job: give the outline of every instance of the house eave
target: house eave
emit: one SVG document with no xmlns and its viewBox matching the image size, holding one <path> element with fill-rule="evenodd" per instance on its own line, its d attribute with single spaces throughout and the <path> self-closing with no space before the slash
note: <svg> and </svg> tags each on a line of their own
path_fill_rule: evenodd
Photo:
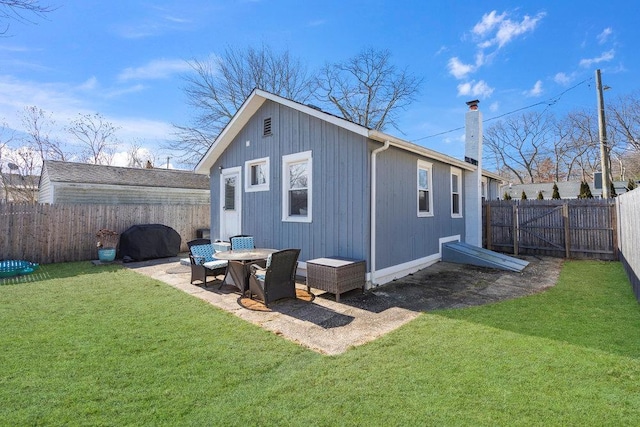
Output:
<svg viewBox="0 0 640 427">
<path fill-rule="evenodd" d="M 362 126 L 314 108 L 264 91 L 259 89 L 255 89 L 245 101 L 238 111 L 216 139 L 210 148 L 200 161 L 195 168 L 195 172 L 199 174 L 209 174 L 211 169 L 217 160 L 247 123 L 264 103 L 265 101 L 269 100 L 301 112 L 366 137 L 368 134 L 368 129 Z"/>
</svg>

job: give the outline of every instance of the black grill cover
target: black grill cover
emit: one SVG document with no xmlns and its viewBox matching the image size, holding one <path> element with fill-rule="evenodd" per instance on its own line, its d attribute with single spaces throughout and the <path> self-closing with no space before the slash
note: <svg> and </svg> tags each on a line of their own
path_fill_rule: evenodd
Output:
<svg viewBox="0 0 640 427">
<path fill-rule="evenodd" d="M 180 235 L 172 228 L 161 224 L 146 224 L 142 225 L 133 225 L 120 235 L 119 256 L 125 261 L 138 261 L 176 256 L 180 252 L 181 239 Z"/>
</svg>

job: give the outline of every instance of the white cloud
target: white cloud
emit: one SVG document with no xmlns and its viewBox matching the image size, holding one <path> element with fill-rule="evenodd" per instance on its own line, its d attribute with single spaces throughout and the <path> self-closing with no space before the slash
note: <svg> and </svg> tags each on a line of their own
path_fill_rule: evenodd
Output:
<svg viewBox="0 0 640 427">
<path fill-rule="evenodd" d="M 607 42 L 607 41 L 609 37 L 613 32 L 611 28 L 607 26 L 597 37 L 598 43 L 601 45 Z"/>
<path fill-rule="evenodd" d="M 174 74 L 188 71 L 190 67 L 186 61 L 179 59 L 170 60 L 166 59 L 161 59 L 157 60 L 154 60 L 142 66 L 134 68 L 132 67 L 127 68 L 120 73 L 118 77 L 119 80 L 123 81 L 135 79 L 141 80 L 156 79 L 162 79 L 167 78 Z"/>
<path fill-rule="evenodd" d="M 480 22 L 475 25 L 472 31 L 475 35 L 482 36 L 491 31 L 499 24 L 503 21 L 506 16 L 506 12 L 504 12 L 500 15 L 497 15 L 497 12 L 495 10 L 487 14 L 484 14 Z"/>
<path fill-rule="evenodd" d="M 483 97 L 485 98 L 490 97 L 494 90 L 483 80 L 476 82 L 474 81 L 462 83 L 457 86 L 458 92 L 458 96 L 466 96 L 470 95 L 476 97 Z"/>
<path fill-rule="evenodd" d="M 524 92 L 525 95 L 529 97 L 536 97 L 540 96 L 543 92 L 542 84 L 543 84 L 541 80 L 538 80 L 530 90 Z"/>
<path fill-rule="evenodd" d="M 598 63 L 611 61 L 615 56 L 615 50 L 611 49 L 611 50 L 602 53 L 599 57 L 593 58 L 581 59 L 579 65 L 586 68 Z"/>
<path fill-rule="evenodd" d="M 474 67 L 471 65 L 462 63 L 457 57 L 453 57 L 448 61 L 448 65 L 449 73 L 457 79 L 461 79 L 466 77 L 470 73 L 474 71 Z"/>
<path fill-rule="evenodd" d="M 498 103 L 497 101 L 490 104 L 489 109 L 490 111 L 495 113 L 496 112 L 499 110 L 499 101 Z"/>
<path fill-rule="evenodd" d="M 495 10 L 483 16 L 482 20 L 475 25 L 472 31 L 475 35 L 479 37 L 478 48 L 483 49 L 496 45 L 499 49 L 517 37 L 533 31 L 546 14 L 542 11 L 533 17 L 526 15 L 519 22 L 507 18 L 508 14 L 504 12 L 498 16 Z"/>
<path fill-rule="evenodd" d="M 554 77 L 554 82 L 561 85 L 565 86 L 572 82 L 573 80 L 573 76 L 567 75 L 567 74 L 563 72 L 558 72 Z"/>
<path fill-rule="evenodd" d="M 322 26 L 326 24 L 326 20 L 322 19 L 318 19 L 316 20 L 310 21 L 307 25 L 310 27 L 315 27 Z"/>
<path fill-rule="evenodd" d="M 83 83 L 77 87 L 79 88 L 77 89 L 84 90 L 94 90 L 98 85 L 98 81 L 96 77 L 92 76 Z"/>
</svg>

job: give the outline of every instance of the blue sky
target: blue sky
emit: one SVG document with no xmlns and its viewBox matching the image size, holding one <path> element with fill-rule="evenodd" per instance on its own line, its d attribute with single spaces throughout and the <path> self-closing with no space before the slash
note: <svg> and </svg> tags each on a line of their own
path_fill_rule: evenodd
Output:
<svg viewBox="0 0 640 427">
<path fill-rule="evenodd" d="M 192 114 L 183 95 L 183 75 L 190 70 L 185 61 L 216 56 L 226 48 L 267 45 L 277 51 L 286 49 L 305 63 L 310 72 L 326 63 L 345 60 L 367 47 L 390 50 L 393 63 L 424 80 L 418 99 L 400 115 L 400 131 L 388 129 L 388 133 L 461 159 L 463 155 L 463 129 L 448 132 L 464 126 L 465 101 L 478 98 L 485 120 L 536 104 L 536 109 L 548 108 L 560 115 L 572 109 L 596 108 L 595 69 L 602 69 L 603 82 L 614 89 L 605 93 L 607 98 L 631 93 L 640 89 L 640 56 L 638 52 L 640 5 L 627 1 L 547 1 L 527 2 L 499 1 L 294 1 L 238 0 L 127 1 L 51 0 L 59 8 L 34 24 L 12 22 L 8 37 L 0 38 L 0 118 L 19 129 L 23 107 L 34 105 L 52 113 L 60 125 L 80 113 L 99 113 L 118 126 L 122 152 L 132 140 L 153 149 L 159 162 L 172 154 L 158 149 L 163 140 L 172 139 L 172 123 L 187 124 Z"/>
</svg>

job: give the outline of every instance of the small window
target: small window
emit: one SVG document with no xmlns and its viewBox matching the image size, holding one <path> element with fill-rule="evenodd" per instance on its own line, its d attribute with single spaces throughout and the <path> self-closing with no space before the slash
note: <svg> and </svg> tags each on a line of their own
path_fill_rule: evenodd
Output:
<svg viewBox="0 0 640 427">
<path fill-rule="evenodd" d="M 419 160 L 417 164 L 417 202 L 418 208 L 417 215 L 420 217 L 432 216 L 433 214 L 432 174 L 432 164 L 430 163 Z"/>
<path fill-rule="evenodd" d="M 451 167 L 451 213 L 452 217 L 462 217 L 461 198 L 461 179 L 462 173 L 460 169 L 455 168 Z"/>
<path fill-rule="evenodd" d="M 312 162 L 311 151 L 283 156 L 283 196 L 282 201 L 283 217 L 283 221 L 296 222 L 311 222 L 312 216 Z"/>
<path fill-rule="evenodd" d="M 245 162 L 245 192 L 264 191 L 269 191 L 269 158 L 262 158 Z"/>
<path fill-rule="evenodd" d="M 264 119 L 263 124 L 263 136 L 271 136 L 272 134 L 272 121 L 271 117 L 268 117 Z"/>
</svg>

